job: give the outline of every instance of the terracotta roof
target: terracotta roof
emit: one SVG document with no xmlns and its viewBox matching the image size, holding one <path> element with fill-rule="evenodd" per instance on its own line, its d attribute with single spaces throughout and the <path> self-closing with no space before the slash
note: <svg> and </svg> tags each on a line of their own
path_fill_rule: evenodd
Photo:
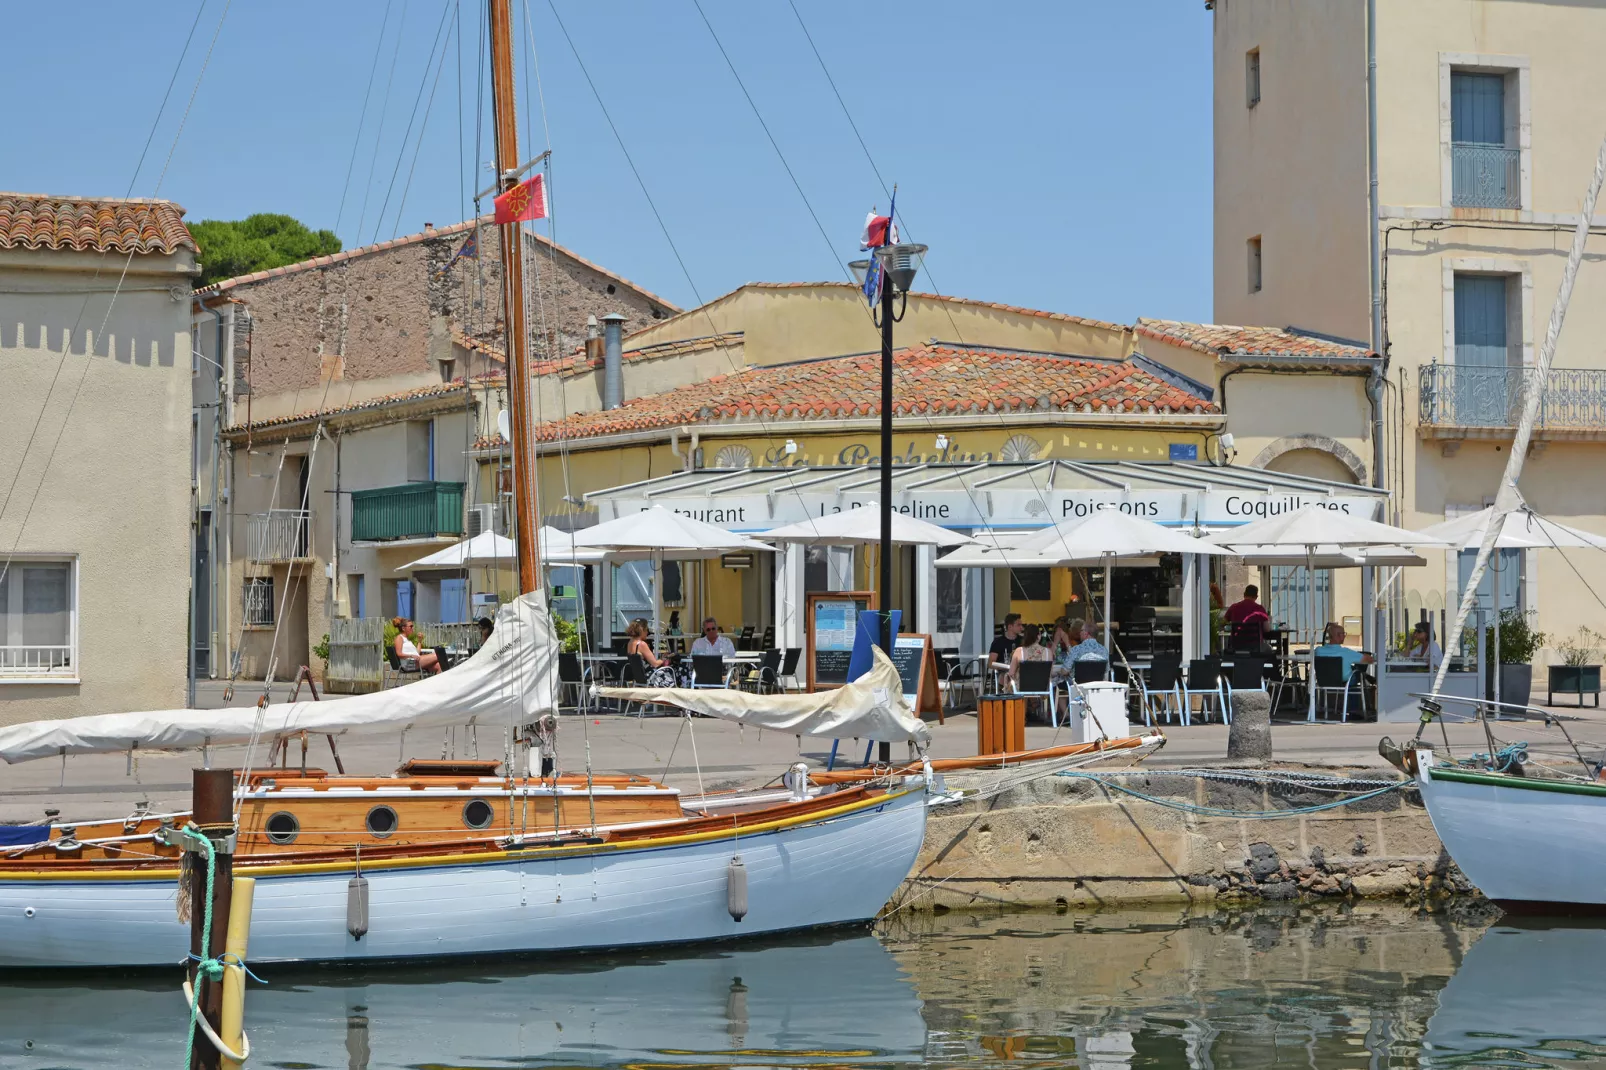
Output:
<svg viewBox="0 0 1606 1070">
<path fill-rule="evenodd" d="M 1367 346 L 1315 336 L 1287 328 L 1203 324 L 1159 319 L 1139 318 L 1133 330 L 1139 334 L 1215 356 L 1288 356 L 1339 359 L 1365 359 L 1375 356 Z"/>
<path fill-rule="evenodd" d="M 934 344 L 903 349 L 895 353 L 896 414 L 1095 413 L 1200 414 L 1220 412 L 1216 405 L 1165 382 L 1129 362 L 1100 361 L 1047 354 Z M 880 415 L 880 354 L 864 354 L 776 365 L 755 366 L 661 393 L 632 399 L 616 409 L 573 416 L 539 426 L 538 440 L 576 439 L 689 424 L 756 419 L 791 420 L 865 418 Z"/>
<path fill-rule="evenodd" d="M 728 332 L 720 334 L 690 339 L 669 341 L 622 351 L 621 359 L 626 364 L 672 356 L 683 356 L 742 343 L 743 332 Z M 531 361 L 532 375 L 538 376 L 585 373 L 599 369 L 604 365 L 601 359 L 586 360 L 583 345 L 576 348 L 568 358 Z M 503 350 L 483 339 L 477 339 L 454 330 L 453 335 L 454 344 L 504 363 L 506 359 Z"/>
<path fill-rule="evenodd" d="M 208 295 L 222 292 L 235 287 L 329 265 L 382 251 L 414 244 L 422 241 L 466 233 L 480 223 L 492 226 L 493 215 L 489 215 L 442 227 L 432 227 L 420 232 L 279 267 L 219 281 L 199 293 Z M 672 313 L 681 311 L 676 305 L 611 271 L 538 234 L 526 231 L 529 237 L 584 266 L 634 290 Z"/>
<path fill-rule="evenodd" d="M 182 248 L 194 251 L 198 248 L 183 221 L 184 209 L 171 201 L 68 197 L 0 192 L 0 248 L 9 248 L 170 254 Z"/>
<path fill-rule="evenodd" d="M 257 420 L 249 424 L 242 422 L 227 428 L 225 433 L 243 434 L 247 431 L 257 431 L 384 408 L 408 402 L 448 397 L 465 391 L 465 379 L 458 378 L 376 397 L 348 405 L 319 410 L 315 409 L 268 419 Z M 474 384 L 480 386 L 495 386 L 504 381 L 503 373 L 496 372 L 473 377 Z"/>
</svg>

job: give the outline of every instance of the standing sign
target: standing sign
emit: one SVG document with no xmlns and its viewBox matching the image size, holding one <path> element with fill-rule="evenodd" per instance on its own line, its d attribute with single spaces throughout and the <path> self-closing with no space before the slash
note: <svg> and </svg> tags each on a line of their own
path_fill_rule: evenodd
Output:
<svg viewBox="0 0 1606 1070">
<path fill-rule="evenodd" d="M 892 659 L 900 677 L 905 701 L 917 715 L 936 712 L 940 723 L 944 723 L 935 652 L 929 635 L 917 634 L 904 634 L 896 637 Z"/>
<path fill-rule="evenodd" d="M 876 608 L 876 593 L 865 591 L 845 591 L 841 592 L 812 592 L 807 595 L 805 623 L 807 680 L 807 690 L 811 692 L 824 688 L 841 686 L 847 684 L 859 613 Z"/>
</svg>

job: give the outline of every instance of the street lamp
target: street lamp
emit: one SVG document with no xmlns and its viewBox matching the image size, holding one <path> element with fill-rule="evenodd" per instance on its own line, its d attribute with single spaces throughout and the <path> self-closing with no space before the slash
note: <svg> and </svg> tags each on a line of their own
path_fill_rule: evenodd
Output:
<svg viewBox="0 0 1606 1070">
<path fill-rule="evenodd" d="M 907 298 L 928 247 L 918 243 L 892 243 L 875 248 L 872 253 L 882 273 L 879 308 L 872 304 L 873 319 L 881 331 L 882 378 L 880 476 L 881 522 L 878 569 L 878 586 L 881 609 L 881 646 L 891 658 L 893 649 L 890 612 L 893 552 L 891 525 L 893 502 L 893 323 L 902 320 L 906 311 Z M 871 271 L 872 260 L 853 261 L 849 265 L 862 290 Z M 899 302 L 894 310 L 895 296 Z"/>
</svg>

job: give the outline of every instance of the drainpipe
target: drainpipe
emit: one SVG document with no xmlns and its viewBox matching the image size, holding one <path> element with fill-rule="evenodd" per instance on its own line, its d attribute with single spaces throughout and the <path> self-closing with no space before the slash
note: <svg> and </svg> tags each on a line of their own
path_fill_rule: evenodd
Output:
<svg viewBox="0 0 1606 1070">
<path fill-rule="evenodd" d="M 607 410 L 621 407 L 623 400 L 622 361 L 622 326 L 626 318 L 616 312 L 601 318 L 604 329 L 604 379 L 603 408 Z"/>
<path fill-rule="evenodd" d="M 1366 0 L 1366 27 L 1369 217 L 1369 252 L 1371 332 L 1371 347 L 1380 359 L 1367 381 L 1366 392 L 1371 407 L 1372 427 L 1372 486 L 1387 490 L 1384 432 L 1383 393 L 1387 364 L 1383 334 L 1383 306 L 1379 244 L 1380 208 L 1379 204 L 1376 0 Z M 1363 623 L 1362 647 L 1381 651 L 1381 636 L 1385 634 L 1381 609 L 1377 606 L 1376 573 L 1371 567 L 1363 570 L 1363 597 L 1366 601 Z M 1389 519 L 1398 524 L 1401 516 L 1398 507 L 1391 497 Z"/>
</svg>

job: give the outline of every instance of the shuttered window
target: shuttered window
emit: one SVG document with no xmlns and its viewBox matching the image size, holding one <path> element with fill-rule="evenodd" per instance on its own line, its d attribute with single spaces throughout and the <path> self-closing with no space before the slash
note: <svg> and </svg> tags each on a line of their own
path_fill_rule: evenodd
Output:
<svg viewBox="0 0 1606 1070">
<path fill-rule="evenodd" d="M 1508 361 L 1507 301 L 1508 280 L 1506 276 L 1457 274 L 1454 280 L 1454 317 L 1456 364 L 1461 367 L 1506 368 Z"/>
<path fill-rule="evenodd" d="M 1505 145 L 1505 75 L 1494 73 L 1451 72 L 1452 142 L 1467 144 Z"/>
</svg>

